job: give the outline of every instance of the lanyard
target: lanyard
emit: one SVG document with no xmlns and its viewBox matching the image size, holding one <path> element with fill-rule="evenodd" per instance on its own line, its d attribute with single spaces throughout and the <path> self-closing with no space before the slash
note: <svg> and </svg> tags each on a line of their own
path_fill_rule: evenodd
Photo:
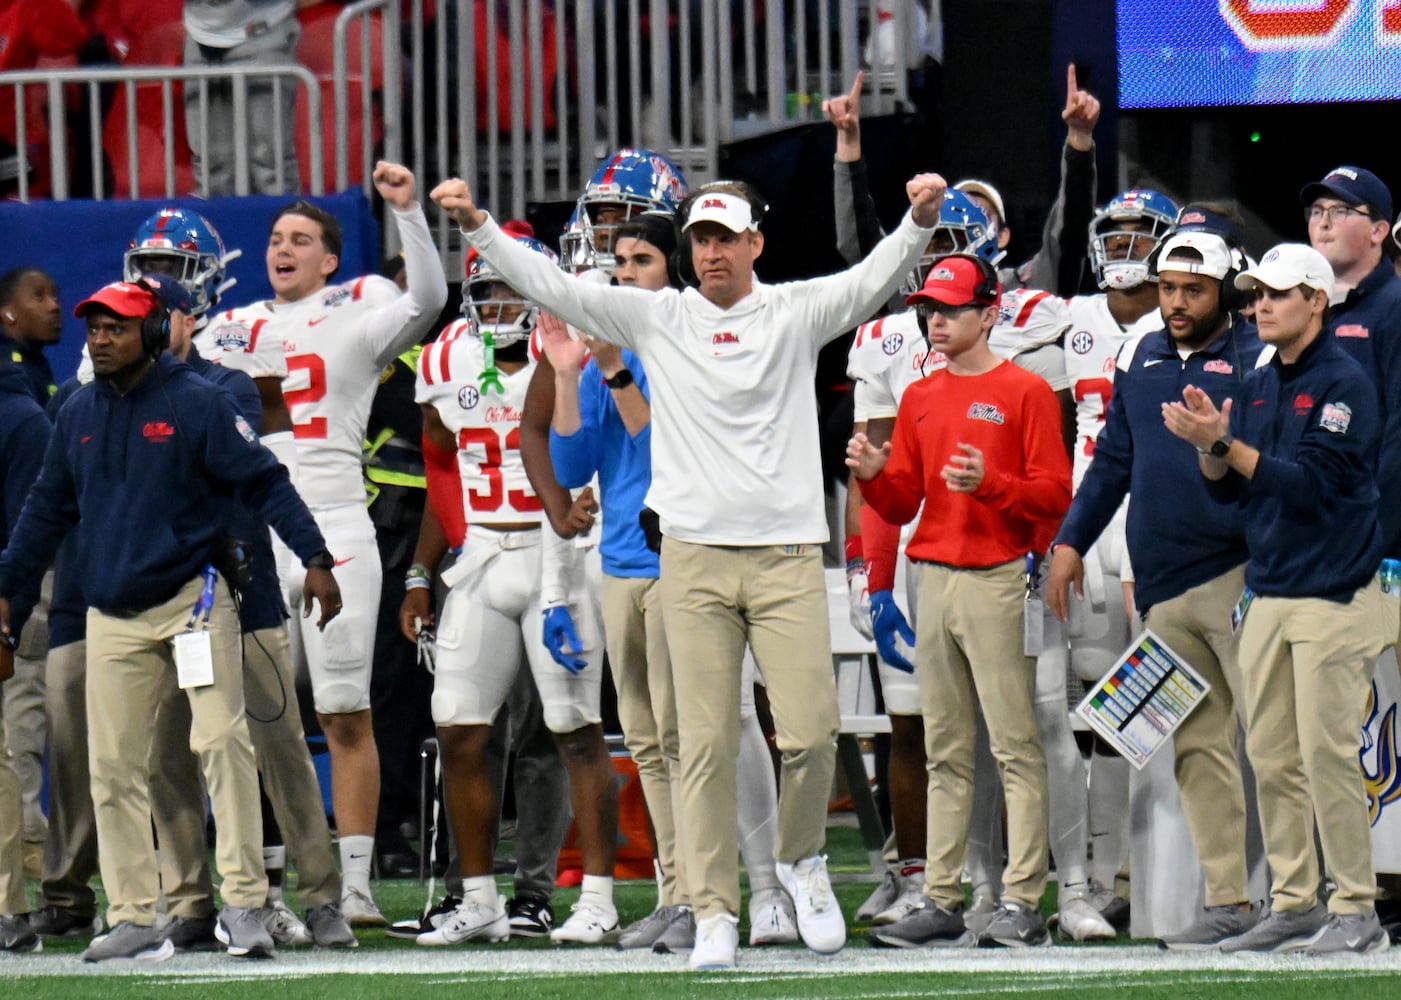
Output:
<svg viewBox="0 0 1401 1000">
<path fill-rule="evenodd" d="M 203 571 L 204 583 L 199 597 L 192 610 L 191 615 L 186 627 L 186 631 L 194 631 L 198 623 L 207 628 L 211 616 L 217 578 L 217 572 L 211 563 Z"/>
</svg>

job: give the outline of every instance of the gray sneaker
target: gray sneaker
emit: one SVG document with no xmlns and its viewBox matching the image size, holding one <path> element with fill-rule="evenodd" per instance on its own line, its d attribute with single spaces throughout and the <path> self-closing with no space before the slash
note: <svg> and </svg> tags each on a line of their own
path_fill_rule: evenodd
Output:
<svg viewBox="0 0 1401 1000">
<path fill-rule="evenodd" d="M 1266 952 L 1285 952 L 1303 950 L 1324 927 L 1328 920 L 1327 909 L 1321 904 L 1316 904 L 1310 910 L 1299 912 L 1282 911 L 1270 909 L 1249 931 L 1220 943 L 1220 951 L 1230 953 L 1245 951 Z"/>
<path fill-rule="evenodd" d="M 274 942 L 262 921 L 262 908 L 255 909 L 225 905 L 219 914 L 215 928 L 215 935 L 221 943 L 225 944 L 229 955 L 237 957 L 271 957 L 274 952 Z"/>
<path fill-rule="evenodd" d="M 962 910 L 949 910 L 927 899 L 923 904 L 895 923 L 873 928 L 867 935 L 873 947 L 909 948 L 972 946 L 977 937 L 967 928 Z"/>
<path fill-rule="evenodd" d="M 661 905 L 639 920 L 627 926 L 620 932 L 617 942 L 618 950 L 650 949 L 662 935 L 682 909 L 678 904 Z"/>
<path fill-rule="evenodd" d="M 176 952 L 195 952 L 219 950 L 221 946 L 215 935 L 215 919 L 211 917 L 172 917 L 166 924 L 162 930 L 163 935 L 170 941 Z"/>
<path fill-rule="evenodd" d="M 854 919 L 858 921 L 871 921 L 878 914 L 890 908 L 899 897 L 902 889 L 901 879 L 897 870 L 887 868 L 881 882 L 856 911 Z"/>
<path fill-rule="evenodd" d="M 1259 912 L 1253 905 L 1244 910 L 1233 904 L 1206 907 L 1200 917 L 1186 929 L 1175 934 L 1165 935 L 1157 941 L 1161 948 L 1178 951 L 1216 950 L 1225 940 L 1245 934 L 1259 921 Z"/>
<path fill-rule="evenodd" d="M 309 945 L 313 943 L 313 937 L 308 927 L 286 905 L 283 900 L 269 901 L 259 912 L 260 919 L 276 945 L 292 947 Z"/>
<path fill-rule="evenodd" d="M 989 923 L 986 930 L 978 939 L 979 947 L 1024 947 L 1045 946 L 1051 943 L 1050 933 L 1044 920 L 1037 910 L 1015 901 L 1005 900 Z"/>
<path fill-rule="evenodd" d="M 26 915 L 0 914 L 0 951 L 19 953 L 24 952 L 41 952 L 43 947 L 42 939 L 31 927 Z"/>
<path fill-rule="evenodd" d="M 693 910 L 689 905 L 678 906 L 679 911 L 663 933 L 652 946 L 653 952 L 659 954 L 688 954 L 695 948 L 697 928 Z"/>
<path fill-rule="evenodd" d="M 1321 931 L 1313 937 L 1305 949 L 1308 954 L 1325 954 L 1347 952 L 1368 953 L 1387 949 L 1390 945 L 1389 935 L 1381 925 L 1376 913 L 1372 911 L 1365 914 L 1332 914 Z"/>
<path fill-rule="evenodd" d="M 317 947 L 330 948 L 358 948 L 358 941 L 336 904 L 325 904 L 309 908 L 305 915 L 305 923 L 311 934 L 314 943 Z"/>
<path fill-rule="evenodd" d="M 141 961 L 165 961 L 175 954 L 175 947 L 164 934 L 162 929 L 152 925 L 141 925 L 128 921 L 121 921 L 106 934 L 95 937 L 82 955 L 83 961 L 94 962 L 116 959 L 131 959 Z"/>
</svg>

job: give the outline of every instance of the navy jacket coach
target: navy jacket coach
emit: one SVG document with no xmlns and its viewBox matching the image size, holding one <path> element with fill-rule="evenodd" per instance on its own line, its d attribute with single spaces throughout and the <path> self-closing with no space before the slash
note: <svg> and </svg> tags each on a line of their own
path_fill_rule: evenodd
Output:
<svg viewBox="0 0 1401 1000">
<path fill-rule="evenodd" d="M 221 519 L 210 513 L 235 496 L 266 518 L 303 562 L 325 549 L 323 537 L 274 455 L 262 446 L 226 391 L 212 386 L 170 355 L 164 355 L 124 397 L 100 380 L 78 390 L 60 409 L 41 473 L 0 562 L 0 594 L 14 594 L 18 582 L 44 572 L 61 540 L 75 523 L 84 564 L 83 593 L 86 604 L 109 614 L 133 614 L 167 601 L 214 559 L 221 537 Z"/>
<path fill-rule="evenodd" d="M 1346 602 L 1377 573 L 1383 555 L 1374 469 L 1381 428 L 1375 390 L 1367 375 L 1334 339 L 1323 334 L 1306 347 L 1294 364 L 1284 366 L 1276 354 L 1267 365 L 1251 373 L 1230 417 L 1232 435 L 1260 450 L 1260 459 L 1250 481 L 1233 470 L 1220 480 L 1208 483 L 1208 490 L 1219 502 L 1238 503 L 1245 513 L 1249 558 L 1245 582 L 1258 595 L 1280 597 L 1317 597 Z"/>
<path fill-rule="evenodd" d="M 1161 404 L 1182 400 L 1182 389 L 1190 383 L 1205 391 L 1217 406 L 1239 395 L 1246 375 L 1256 362 L 1262 348 L 1253 327 L 1233 322 L 1216 340 L 1183 360 L 1165 328 L 1149 334 L 1121 350 L 1104 427 L 1096 441 L 1093 459 L 1053 544 L 1067 544 L 1084 555 L 1110 522 L 1125 496 L 1130 494 L 1126 538 L 1135 577 L 1135 599 L 1140 612 L 1202 584 L 1247 561 L 1244 519 L 1240 510 L 1213 502 L 1197 469 L 1197 454 L 1192 445 L 1174 436 L 1164 425 Z"/>
</svg>

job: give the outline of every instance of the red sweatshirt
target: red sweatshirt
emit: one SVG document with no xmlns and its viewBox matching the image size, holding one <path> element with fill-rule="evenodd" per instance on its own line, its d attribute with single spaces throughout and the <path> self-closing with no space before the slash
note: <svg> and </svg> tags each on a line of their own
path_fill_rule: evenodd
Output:
<svg viewBox="0 0 1401 1000">
<path fill-rule="evenodd" d="M 906 550 L 909 558 L 963 568 L 984 568 L 1020 558 L 1030 551 L 1044 552 L 1071 500 L 1071 468 L 1061 435 L 1059 403 L 1043 378 L 1003 361 L 988 373 L 964 377 L 941 369 L 908 387 L 900 403 L 889 461 L 880 475 L 861 483 L 862 496 L 882 517 L 898 525 L 910 521 L 924 501 L 924 513 Z M 986 472 L 977 490 L 972 494 L 950 492 L 940 474 L 962 442 L 981 449 Z"/>
</svg>

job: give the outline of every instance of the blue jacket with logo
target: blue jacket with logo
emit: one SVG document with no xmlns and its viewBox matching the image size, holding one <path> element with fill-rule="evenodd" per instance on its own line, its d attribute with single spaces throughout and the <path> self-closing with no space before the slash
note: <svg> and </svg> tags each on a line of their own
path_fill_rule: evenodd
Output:
<svg viewBox="0 0 1401 1000">
<path fill-rule="evenodd" d="M 1269 364 L 1251 373 L 1230 417 L 1232 435 L 1260 450 L 1260 459 L 1249 481 L 1232 469 L 1223 479 L 1207 484 L 1212 497 L 1244 511 L 1250 556 L 1246 571 L 1246 584 L 1260 596 L 1317 597 L 1346 602 L 1376 574 L 1383 554 L 1374 468 L 1381 427 L 1375 389 L 1364 371 L 1333 338 L 1323 335 L 1306 347 L 1294 364 L 1285 365 L 1276 354 Z"/>
<path fill-rule="evenodd" d="M 261 444 L 227 392 L 210 385 L 182 363 L 165 354 L 124 396 L 102 380 L 80 388 L 60 409 L 41 476 L 0 561 L 0 596 L 13 594 L 17 583 L 45 570 L 63 537 L 74 525 L 83 562 L 83 596 L 88 605 L 112 614 L 137 613 L 166 601 L 213 560 L 225 524 L 210 514 L 234 496 L 263 515 L 303 562 L 326 548 L 321 533 L 291 484 L 286 471 Z"/>
<path fill-rule="evenodd" d="M 1384 256 L 1375 269 L 1348 293 L 1344 301 L 1332 307 L 1327 328 L 1347 354 L 1360 364 L 1377 388 L 1382 426 L 1377 478 L 1380 495 L 1388 499 L 1380 504 L 1384 554 L 1401 558 L 1401 285 L 1388 258 Z"/>
<path fill-rule="evenodd" d="M 1085 554 L 1110 522 L 1125 496 L 1130 494 L 1126 539 L 1135 577 L 1135 600 L 1141 612 L 1221 575 L 1247 560 L 1243 513 L 1214 503 L 1199 472 L 1195 447 L 1172 434 L 1163 423 L 1162 404 L 1181 400 L 1183 388 L 1190 384 L 1204 390 L 1217 406 L 1239 395 L 1245 375 L 1255 364 L 1262 347 L 1253 328 L 1236 324 L 1208 345 L 1183 360 L 1166 329 L 1158 330 L 1125 347 L 1119 359 L 1103 429 L 1095 443 L 1094 457 L 1053 544 L 1066 544 Z"/>
</svg>

